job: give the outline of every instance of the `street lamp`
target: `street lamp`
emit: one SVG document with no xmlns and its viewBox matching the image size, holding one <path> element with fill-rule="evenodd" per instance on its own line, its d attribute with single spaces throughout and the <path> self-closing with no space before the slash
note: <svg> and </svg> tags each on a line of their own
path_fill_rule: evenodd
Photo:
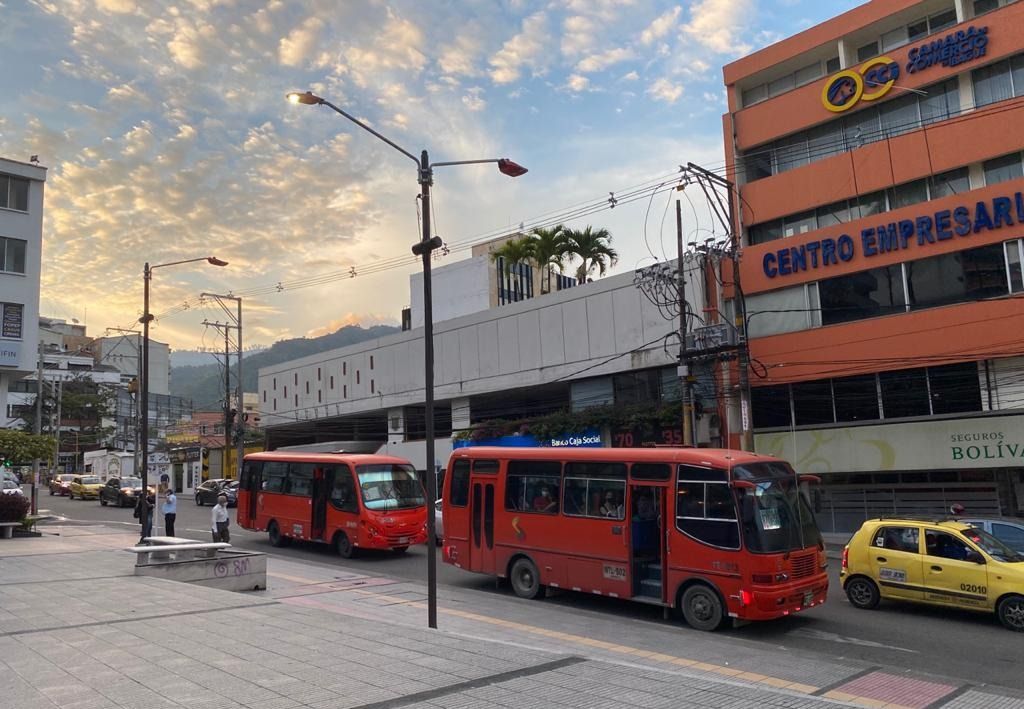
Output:
<svg viewBox="0 0 1024 709">
<path fill-rule="evenodd" d="M 225 267 L 228 263 L 213 256 L 209 256 L 151 265 L 147 261 L 144 266 L 144 312 L 139 322 L 143 324 L 143 336 L 140 366 L 141 381 L 139 398 L 140 434 L 140 446 L 142 450 L 141 479 L 143 497 L 148 496 L 148 464 L 149 442 L 148 406 L 149 384 L 149 333 L 150 323 L 154 318 L 150 313 L 150 285 L 154 269 L 204 261 L 214 266 Z M 140 508 L 140 523 L 143 530 L 147 528 L 148 507 L 143 503 Z"/>
<path fill-rule="evenodd" d="M 427 483 L 427 506 L 428 552 L 427 556 L 428 594 L 428 626 L 437 629 L 436 529 L 435 510 L 434 504 L 437 499 L 437 480 L 435 464 L 434 417 L 434 361 L 431 270 L 431 252 L 443 245 L 441 237 L 431 236 L 430 188 L 433 183 L 433 167 L 492 163 L 497 165 L 500 172 L 511 177 L 519 177 L 527 172 L 526 168 L 506 158 L 429 163 L 428 150 L 423 150 L 419 158 L 335 105 L 309 91 L 287 93 L 287 99 L 294 104 L 327 106 L 392 147 L 416 163 L 422 208 L 422 240 L 411 247 L 413 254 L 421 257 L 423 266 L 424 324 L 425 411 Z"/>
</svg>

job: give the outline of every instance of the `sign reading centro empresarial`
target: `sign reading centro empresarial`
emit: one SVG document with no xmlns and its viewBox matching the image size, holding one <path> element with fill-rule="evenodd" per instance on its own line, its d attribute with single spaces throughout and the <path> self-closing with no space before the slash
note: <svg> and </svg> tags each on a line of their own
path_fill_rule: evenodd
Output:
<svg viewBox="0 0 1024 709">
<path fill-rule="evenodd" d="M 873 101 L 887 94 L 894 86 L 901 74 L 900 64 L 888 57 L 880 56 L 869 60 L 855 69 L 847 69 L 834 74 L 826 83 L 822 91 L 822 102 L 827 110 L 837 113 L 845 112 L 862 101 Z M 964 30 L 958 30 L 936 40 L 924 43 L 911 49 L 907 56 L 906 72 L 912 74 L 938 64 L 945 67 L 952 67 L 985 56 L 988 40 L 988 26 L 977 28 L 972 26 Z"/>
<path fill-rule="evenodd" d="M 769 279 L 827 267 L 853 261 L 859 256 L 868 258 L 892 252 L 908 250 L 914 246 L 926 248 L 940 242 L 967 238 L 971 235 L 1017 225 L 1024 226 L 1024 192 L 1011 194 L 906 219 L 864 227 L 856 239 L 847 233 L 834 238 L 825 238 L 792 247 L 786 247 L 765 253 L 762 259 L 763 272 Z"/>
</svg>

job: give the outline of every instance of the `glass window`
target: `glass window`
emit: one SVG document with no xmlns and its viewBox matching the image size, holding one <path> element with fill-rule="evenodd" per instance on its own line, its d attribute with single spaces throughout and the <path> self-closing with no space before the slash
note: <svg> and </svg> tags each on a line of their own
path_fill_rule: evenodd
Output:
<svg viewBox="0 0 1024 709">
<path fill-rule="evenodd" d="M 356 472 L 364 507 L 376 511 L 385 511 L 423 507 L 426 503 L 423 487 L 415 470 L 411 465 L 381 463 L 356 466 Z"/>
<path fill-rule="evenodd" d="M 972 72 L 972 77 L 976 107 L 980 107 L 1011 98 L 1013 94 L 1010 65 L 1009 61 L 1004 61 L 977 69 Z"/>
<path fill-rule="evenodd" d="M 549 461 L 509 461 L 506 479 L 506 509 L 513 511 L 533 512 L 557 515 L 561 488 L 561 463 Z"/>
<path fill-rule="evenodd" d="M 500 467 L 499 461 L 495 460 L 479 459 L 473 461 L 472 469 L 474 474 L 497 474 Z"/>
<path fill-rule="evenodd" d="M 772 158 L 774 151 L 771 145 L 766 145 L 753 151 L 744 156 L 744 170 L 747 181 L 753 181 L 764 178 L 769 177 L 773 175 Z"/>
<path fill-rule="evenodd" d="M 1024 55 L 1019 54 L 1010 59 L 1011 75 L 1012 84 L 1015 96 L 1021 96 L 1024 92 Z"/>
<path fill-rule="evenodd" d="M 854 212 L 860 218 L 865 218 L 884 213 L 887 209 L 886 195 L 884 191 L 880 191 L 858 197 L 855 202 L 856 206 Z"/>
<path fill-rule="evenodd" d="M 765 387 L 753 387 L 751 391 L 753 422 L 754 429 L 764 428 L 787 427 L 791 426 L 791 416 L 789 392 L 789 386 L 784 384 Z"/>
<path fill-rule="evenodd" d="M 743 106 L 749 106 L 764 100 L 768 98 L 767 85 L 762 84 L 743 91 L 742 96 Z"/>
<path fill-rule="evenodd" d="M 927 180 L 923 179 L 897 186 L 892 189 L 892 208 L 897 209 L 927 201 L 928 199 L 928 187 Z"/>
<path fill-rule="evenodd" d="M 16 273 L 25 273 L 25 263 L 27 242 L 19 239 L 3 238 L 0 242 L 3 246 L 3 261 L 0 265 L 0 270 Z"/>
<path fill-rule="evenodd" d="M 782 238 L 783 232 L 783 224 L 781 220 L 774 221 L 752 226 L 748 230 L 748 235 L 751 245 L 764 243 Z"/>
<path fill-rule="evenodd" d="M 872 107 L 854 113 L 844 121 L 844 133 L 847 149 L 852 150 L 878 140 L 881 134 L 881 127 L 878 110 Z"/>
<path fill-rule="evenodd" d="M 880 372 L 879 376 L 882 399 L 883 414 L 885 419 L 894 418 L 928 416 L 930 412 L 926 369 L 921 368 L 900 371 Z"/>
<path fill-rule="evenodd" d="M 879 55 L 878 41 L 874 41 L 857 48 L 857 57 L 859 62 L 862 62 Z"/>
<path fill-rule="evenodd" d="M 801 382 L 792 385 L 793 406 L 795 415 L 795 425 L 800 426 L 834 423 L 833 400 L 830 380 Z"/>
<path fill-rule="evenodd" d="M 910 94 L 886 102 L 880 106 L 879 110 L 882 129 L 886 137 L 894 137 L 914 130 L 920 127 L 920 112 L 917 95 Z"/>
<path fill-rule="evenodd" d="M 800 86 L 815 80 L 823 75 L 822 70 L 822 66 L 819 60 L 814 63 L 797 70 L 794 74 L 795 85 Z"/>
<path fill-rule="evenodd" d="M 864 271 L 819 281 L 818 286 L 821 302 L 821 320 L 823 325 L 827 325 L 880 316 L 905 311 L 901 265 L 894 265 L 886 267 Z"/>
<path fill-rule="evenodd" d="M 922 89 L 927 92 L 927 96 L 919 96 L 918 100 L 920 104 L 921 118 L 924 124 L 934 123 L 958 115 L 960 111 L 959 85 L 957 80 L 953 79 Z"/>
<path fill-rule="evenodd" d="M 779 141 L 776 145 L 775 154 L 775 162 L 779 173 L 798 168 L 809 163 L 808 146 L 806 135 L 799 134 Z"/>
<path fill-rule="evenodd" d="M 677 492 L 677 516 L 701 519 L 704 519 L 704 483 L 700 482 L 679 482 Z"/>
<path fill-rule="evenodd" d="M 943 255 L 906 263 L 908 294 L 911 308 L 916 309 L 984 299 L 1004 295 L 1009 292 L 1003 247 L 1000 243 Z"/>
<path fill-rule="evenodd" d="M 927 368 L 931 398 L 932 410 L 935 415 L 954 413 L 982 411 L 981 392 L 977 363 L 967 362 Z"/>
<path fill-rule="evenodd" d="M 264 462 L 262 477 L 262 490 L 266 492 L 283 492 L 288 470 L 288 464 L 284 462 L 272 461 Z"/>
<path fill-rule="evenodd" d="M 882 51 L 886 52 L 904 45 L 910 41 L 908 37 L 908 27 L 901 27 L 882 35 L 881 42 Z"/>
<path fill-rule="evenodd" d="M 1014 240 L 1005 243 L 1005 250 L 1009 276 L 1009 283 L 1011 292 L 1019 292 L 1024 291 L 1024 273 L 1022 273 L 1022 262 L 1024 262 L 1024 256 L 1022 256 L 1022 246 L 1024 246 L 1024 241 L 1020 240 Z"/>
<path fill-rule="evenodd" d="M 775 96 L 792 89 L 795 87 L 795 81 L 793 73 L 785 76 L 768 83 L 768 94 L 771 96 Z"/>
<path fill-rule="evenodd" d="M 831 156 L 841 154 L 844 150 L 844 139 L 842 121 L 834 121 L 814 128 L 808 131 L 809 158 L 813 161 L 824 159 Z"/>
<path fill-rule="evenodd" d="M 998 0 L 974 0 L 973 8 L 975 17 L 998 8 Z"/>
<path fill-rule="evenodd" d="M 841 67 L 841 63 L 839 57 L 838 56 L 831 58 L 826 61 L 826 73 L 829 74 L 835 73 L 840 71 Z"/>
<path fill-rule="evenodd" d="M 714 546 L 733 549 L 739 548 L 739 528 L 736 519 L 735 506 L 731 490 L 727 483 L 679 482 L 677 486 L 676 504 L 677 528 L 695 539 Z"/>
<path fill-rule="evenodd" d="M 1022 168 L 1021 153 L 1015 153 L 1013 154 L 990 160 L 983 163 L 986 185 L 992 185 L 1018 178 L 1024 176 L 1024 168 Z"/>
<path fill-rule="evenodd" d="M 286 492 L 293 495 L 306 496 L 311 496 L 312 490 L 314 464 L 310 463 L 292 463 L 289 467 L 289 471 Z"/>
<path fill-rule="evenodd" d="M 8 207 L 12 209 L 28 212 L 28 204 L 29 180 L 12 176 L 9 178 L 10 186 Z"/>
<path fill-rule="evenodd" d="M 467 459 L 457 459 L 453 466 L 451 476 L 451 482 L 449 492 L 449 502 L 452 506 L 465 507 L 468 503 L 469 490 L 470 486 L 469 480 L 470 476 L 470 461 Z"/>
<path fill-rule="evenodd" d="M 936 199 L 947 196 L 953 195 L 962 194 L 970 190 L 969 172 L 968 168 L 965 167 L 934 175 L 931 179 L 930 187 L 931 191 L 931 199 Z"/>
<path fill-rule="evenodd" d="M 955 9 L 950 9 L 931 16 L 928 20 L 929 29 L 931 33 L 935 33 L 952 26 L 957 22 Z"/>
<path fill-rule="evenodd" d="M 873 546 L 891 550 L 912 553 L 920 553 L 919 538 L 919 527 L 884 527 L 878 529 L 873 540 Z"/>
<path fill-rule="evenodd" d="M 735 502 L 728 484 L 710 484 L 706 484 L 706 493 L 705 512 L 708 519 L 731 520 L 737 520 Z"/>
<path fill-rule="evenodd" d="M 660 370 L 646 370 L 635 372 L 630 372 L 613 375 L 614 404 L 638 404 L 660 400 L 660 383 L 661 375 Z"/>
<path fill-rule="evenodd" d="M 970 547 L 961 539 L 948 533 L 926 530 L 926 554 L 929 556 L 954 560 L 967 560 Z"/>
<path fill-rule="evenodd" d="M 817 208 L 816 212 L 818 227 L 822 228 L 850 221 L 850 211 L 848 201 L 843 201 Z"/>
<path fill-rule="evenodd" d="M 928 23 L 927 19 L 923 18 L 921 20 L 908 24 L 907 29 L 908 41 L 912 42 L 922 37 L 927 36 L 928 32 Z"/>
<path fill-rule="evenodd" d="M 671 469 L 669 465 L 665 464 L 656 464 L 636 463 L 631 466 L 630 473 L 630 477 L 637 480 L 650 480 L 661 481 L 670 479 L 671 475 Z"/>
<path fill-rule="evenodd" d="M 880 419 L 875 374 L 868 374 L 834 379 L 832 383 L 835 402 L 836 422 L 846 422 L 874 420 Z"/>
<path fill-rule="evenodd" d="M 352 473 L 348 466 L 332 466 L 333 474 L 333 481 L 330 493 L 330 499 L 333 506 L 342 511 L 355 513 L 359 511 Z"/>
<path fill-rule="evenodd" d="M 565 492 L 564 507 L 566 515 L 594 517 L 619 520 L 624 519 L 625 480 L 606 478 L 588 478 L 580 476 L 587 471 L 581 466 L 574 471 L 569 470 L 572 464 L 567 464 L 564 485 Z M 625 475 L 625 465 L 614 467 L 621 467 L 623 476 Z"/>
<path fill-rule="evenodd" d="M 793 236 L 809 232 L 815 230 L 817 226 L 816 216 L 814 211 L 809 211 L 789 216 L 784 219 L 783 236 L 788 237 Z"/>
<path fill-rule="evenodd" d="M 746 297 L 747 331 L 749 337 L 761 337 L 788 332 L 803 330 L 813 326 L 813 321 L 809 319 L 805 285 L 799 285 Z"/>
<path fill-rule="evenodd" d="M 1024 529 L 1008 524 L 992 523 L 992 535 L 1012 549 L 1022 551 L 1024 551 Z"/>
<path fill-rule="evenodd" d="M 679 465 L 678 479 L 689 481 L 726 482 L 729 478 L 728 471 L 723 468 L 713 468 L 694 465 Z"/>
</svg>

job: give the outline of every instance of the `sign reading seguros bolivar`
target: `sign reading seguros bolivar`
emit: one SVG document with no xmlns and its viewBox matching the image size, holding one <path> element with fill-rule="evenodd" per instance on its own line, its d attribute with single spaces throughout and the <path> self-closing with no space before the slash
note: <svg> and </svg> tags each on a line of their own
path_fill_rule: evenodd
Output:
<svg viewBox="0 0 1024 709">
<path fill-rule="evenodd" d="M 873 101 L 887 94 L 901 75 L 900 64 L 887 56 L 872 58 L 855 69 L 843 70 L 833 75 L 824 85 L 821 98 L 826 109 L 836 113 L 847 111 L 862 101 Z M 988 26 L 977 28 L 972 26 L 966 29 L 958 30 L 938 39 L 924 43 L 910 50 L 905 71 L 912 74 L 929 68 L 937 64 L 947 67 L 955 66 L 985 56 L 988 43 Z"/>
</svg>

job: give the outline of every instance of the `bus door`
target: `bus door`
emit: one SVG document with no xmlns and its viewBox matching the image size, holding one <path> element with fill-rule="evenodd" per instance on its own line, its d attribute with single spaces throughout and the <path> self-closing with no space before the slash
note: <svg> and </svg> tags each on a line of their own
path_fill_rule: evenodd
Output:
<svg viewBox="0 0 1024 709">
<path fill-rule="evenodd" d="M 630 563 L 632 574 L 634 597 L 656 601 L 664 601 L 665 559 L 665 541 L 664 516 L 665 487 L 651 485 L 632 485 L 630 491 L 629 517 L 630 533 Z"/>
<path fill-rule="evenodd" d="M 482 573 L 495 573 L 494 528 L 495 480 L 493 476 L 482 477 L 473 475 L 471 479 L 470 514 L 471 518 L 470 533 L 470 569 Z"/>
<path fill-rule="evenodd" d="M 261 476 L 262 462 L 258 461 L 249 461 L 244 464 L 242 480 L 240 484 L 247 493 L 247 508 L 244 510 L 239 510 L 238 514 L 248 521 L 248 527 L 255 527 L 257 507 L 257 496 L 260 490 L 260 480 Z"/>
<path fill-rule="evenodd" d="M 318 466 L 314 469 L 311 496 L 311 502 L 310 539 L 315 540 L 325 540 L 325 533 L 328 497 L 333 486 L 332 469 Z"/>
</svg>

